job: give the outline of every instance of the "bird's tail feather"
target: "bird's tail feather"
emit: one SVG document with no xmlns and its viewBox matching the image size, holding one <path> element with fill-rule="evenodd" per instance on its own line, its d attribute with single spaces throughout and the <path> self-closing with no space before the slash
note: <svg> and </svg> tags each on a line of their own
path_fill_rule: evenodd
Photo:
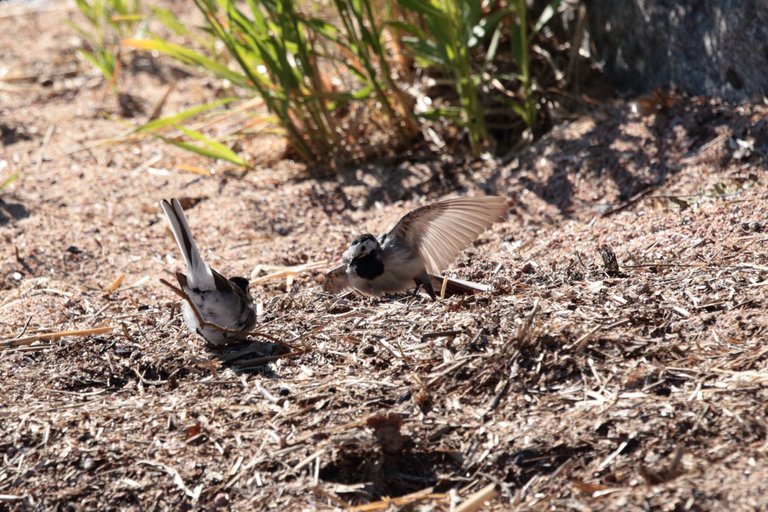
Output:
<svg viewBox="0 0 768 512">
<path fill-rule="evenodd" d="M 446 278 L 443 276 L 430 275 L 435 294 L 439 296 L 443 286 L 444 278 L 446 281 L 445 296 L 473 294 L 480 292 L 489 292 L 493 288 L 489 285 L 454 278 Z"/>
<path fill-rule="evenodd" d="M 215 290 L 215 282 L 213 274 L 210 268 L 203 260 L 196 245 L 182 208 L 178 200 L 174 198 L 170 202 L 166 200 L 161 200 L 161 206 L 169 223 L 171 230 L 184 260 L 187 270 L 187 278 L 190 288 L 201 290 Z"/>
</svg>

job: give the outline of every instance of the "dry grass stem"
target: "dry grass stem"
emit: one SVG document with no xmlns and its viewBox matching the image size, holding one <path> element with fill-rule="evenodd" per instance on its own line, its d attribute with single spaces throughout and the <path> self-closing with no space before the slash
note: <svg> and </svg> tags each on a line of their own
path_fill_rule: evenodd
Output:
<svg viewBox="0 0 768 512">
<path fill-rule="evenodd" d="M 55 341 L 63 337 L 84 337 L 108 333 L 114 329 L 113 325 L 112 326 L 99 327 L 81 330 L 71 330 L 37 334 L 32 336 L 18 338 L 0 341 L 0 348 L 14 348 L 32 344 L 38 341 Z"/>
<path fill-rule="evenodd" d="M 474 493 L 455 508 L 455 512 L 476 512 L 484 508 L 487 502 L 496 498 L 500 494 L 497 483 L 492 483 Z"/>
</svg>

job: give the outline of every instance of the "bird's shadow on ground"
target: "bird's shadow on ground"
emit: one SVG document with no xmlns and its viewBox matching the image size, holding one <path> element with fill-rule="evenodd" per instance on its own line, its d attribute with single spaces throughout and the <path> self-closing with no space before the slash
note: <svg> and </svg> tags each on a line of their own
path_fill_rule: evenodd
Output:
<svg viewBox="0 0 768 512">
<path fill-rule="evenodd" d="M 207 345 L 207 351 L 214 358 L 220 361 L 223 367 L 228 368 L 238 374 L 258 374 L 270 378 L 278 378 L 279 376 L 274 370 L 270 363 L 278 359 L 294 356 L 294 352 L 288 346 L 254 337 L 254 339 L 245 342 L 220 346 Z"/>
</svg>

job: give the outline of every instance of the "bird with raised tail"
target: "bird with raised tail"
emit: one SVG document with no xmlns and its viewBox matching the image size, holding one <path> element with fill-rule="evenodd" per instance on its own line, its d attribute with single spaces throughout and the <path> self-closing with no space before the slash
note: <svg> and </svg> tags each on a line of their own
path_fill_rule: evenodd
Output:
<svg viewBox="0 0 768 512">
<path fill-rule="evenodd" d="M 435 289 L 440 291 L 445 279 L 439 274 L 458 257 L 461 251 L 494 223 L 503 220 L 507 209 L 506 199 L 499 196 L 481 196 L 450 199 L 417 208 L 407 214 L 389 231 L 377 237 L 370 234 L 364 234 L 355 238 L 343 256 L 342 264 L 325 274 L 324 291 L 335 293 L 351 288 L 363 294 L 375 296 L 422 287 L 432 299 L 436 299 Z M 446 295 L 490 290 L 489 286 L 456 279 L 447 278 Z"/>
<path fill-rule="evenodd" d="M 256 315 L 249 292 L 249 284 L 247 279 L 240 277 L 225 278 L 203 261 L 193 238 L 182 207 L 177 198 L 170 201 L 162 200 L 161 207 L 164 212 L 185 264 L 187 273 L 176 272 L 176 278 L 187 299 L 183 304 L 183 317 L 189 329 L 213 345 L 218 345 L 246 338 L 256 322 Z M 189 301 L 193 304 L 196 311 L 191 308 Z"/>
</svg>

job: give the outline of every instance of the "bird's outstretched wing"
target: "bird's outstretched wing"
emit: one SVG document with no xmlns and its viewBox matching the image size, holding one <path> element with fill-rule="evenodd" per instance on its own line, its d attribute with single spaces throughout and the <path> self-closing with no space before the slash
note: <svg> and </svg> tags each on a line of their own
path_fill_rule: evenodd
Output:
<svg viewBox="0 0 768 512">
<path fill-rule="evenodd" d="M 323 290 L 329 293 L 339 293 L 351 287 L 347 275 L 347 265 L 343 264 L 329 271 L 325 275 L 325 279 L 323 283 Z"/>
<path fill-rule="evenodd" d="M 452 263 L 460 253 L 464 249 L 481 233 L 494 223 L 503 219 L 507 209 L 506 199 L 499 196 L 481 196 L 473 197 L 450 199 L 418 208 L 405 215 L 386 236 L 385 244 L 392 240 L 401 240 L 409 247 L 420 251 L 428 271 L 432 273 L 439 273 Z"/>
</svg>

